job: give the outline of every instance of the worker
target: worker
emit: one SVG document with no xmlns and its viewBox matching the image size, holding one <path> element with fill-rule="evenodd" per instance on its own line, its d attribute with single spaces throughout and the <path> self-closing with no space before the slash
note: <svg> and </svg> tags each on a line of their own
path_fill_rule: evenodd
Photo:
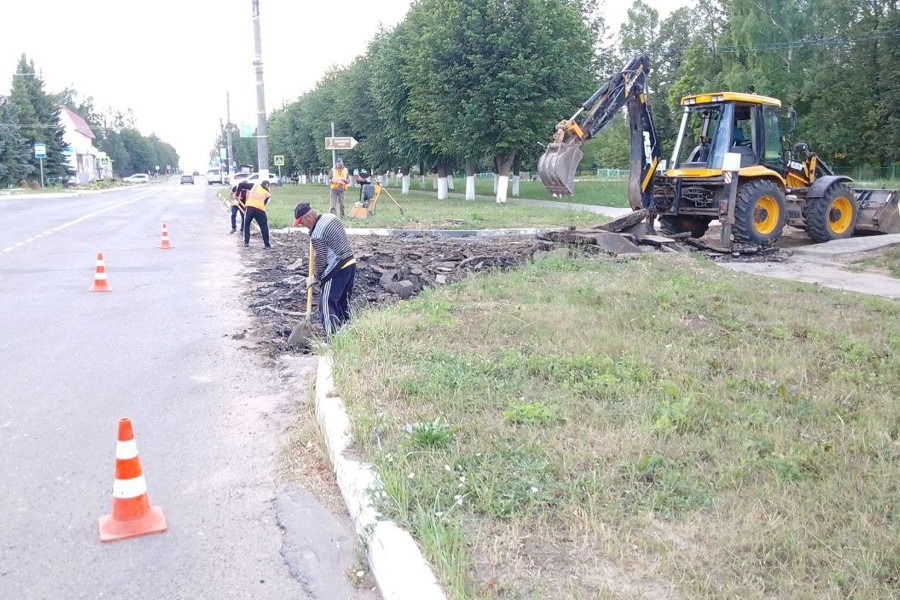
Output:
<svg viewBox="0 0 900 600">
<path fill-rule="evenodd" d="M 320 286 L 319 305 L 319 315 L 328 341 L 342 325 L 350 319 L 350 302 L 353 290 L 356 268 L 356 262 L 343 225 L 337 216 L 332 214 L 319 214 L 306 203 L 300 203 L 295 208 L 295 219 L 294 226 L 302 225 L 308 229 L 315 256 L 313 274 L 306 281 L 307 289 L 318 282 Z"/>
<path fill-rule="evenodd" d="M 241 218 L 241 232 L 243 233 L 244 229 L 245 213 L 245 207 L 247 195 L 252 188 L 253 184 L 245 181 L 241 181 L 232 187 L 230 192 L 231 206 L 231 234 L 236 233 L 236 217 L 238 212 L 240 212 Z"/>
<path fill-rule="evenodd" d="M 345 191 L 349 182 L 348 172 L 341 158 L 337 158 L 330 174 L 330 213 L 339 216 L 342 220 L 345 216 L 344 203 L 344 199 Z"/>
<path fill-rule="evenodd" d="M 271 249 L 269 236 L 269 232 L 266 213 L 266 206 L 271 196 L 269 192 L 269 181 L 263 180 L 262 182 L 253 186 L 247 195 L 246 205 L 245 222 L 243 231 L 244 235 L 244 247 L 249 246 L 250 230 L 251 222 L 256 221 L 260 229 L 262 236 L 265 249 Z"/>
</svg>

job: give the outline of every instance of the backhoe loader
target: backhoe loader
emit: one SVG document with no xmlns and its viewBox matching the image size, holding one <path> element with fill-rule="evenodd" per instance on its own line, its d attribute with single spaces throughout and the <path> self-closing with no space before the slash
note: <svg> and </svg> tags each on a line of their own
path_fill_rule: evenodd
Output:
<svg viewBox="0 0 900 600">
<path fill-rule="evenodd" d="M 647 56 L 637 56 L 605 82 L 582 106 L 574 116 L 557 124 L 554 138 L 538 162 L 538 174 L 548 192 L 564 197 L 573 194 L 576 170 L 582 157 L 581 144 L 596 135 L 624 105 L 627 110 L 631 140 L 629 203 L 634 210 L 648 209 L 650 225 L 657 218 L 662 234 L 688 234 L 696 238 L 703 237 L 714 218 L 723 223 L 722 245 L 728 250 L 768 246 L 779 240 L 786 224 L 804 229 L 816 243 L 849 237 L 858 232 L 900 233 L 897 190 L 858 189 L 851 178 L 837 175 L 803 143 L 789 151 L 783 149 L 781 101 L 753 94 L 722 92 L 698 94 L 682 97 L 683 114 L 670 165 L 665 169 L 653 123 L 646 86 L 650 65 Z"/>
</svg>

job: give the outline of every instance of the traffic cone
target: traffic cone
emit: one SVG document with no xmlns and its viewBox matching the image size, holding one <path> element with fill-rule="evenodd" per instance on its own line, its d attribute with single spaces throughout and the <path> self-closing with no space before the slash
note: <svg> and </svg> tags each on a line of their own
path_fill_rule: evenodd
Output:
<svg viewBox="0 0 900 600">
<path fill-rule="evenodd" d="M 161 242 L 159 247 L 162 249 L 169 249 L 172 247 L 169 240 L 168 236 L 167 225 L 163 222 L 162 227 Z"/>
<path fill-rule="evenodd" d="M 128 418 L 119 419 L 116 454 L 115 477 L 113 487 L 113 502 L 111 514 L 100 518 L 99 523 L 100 540 L 105 542 L 166 531 L 167 527 L 166 521 L 161 508 L 150 506 L 145 480 L 141 468 L 131 422 Z"/>
<path fill-rule="evenodd" d="M 110 292 L 111 288 L 108 284 L 104 261 L 102 253 L 98 253 L 94 282 L 88 290 L 92 292 Z"/>
</svg>

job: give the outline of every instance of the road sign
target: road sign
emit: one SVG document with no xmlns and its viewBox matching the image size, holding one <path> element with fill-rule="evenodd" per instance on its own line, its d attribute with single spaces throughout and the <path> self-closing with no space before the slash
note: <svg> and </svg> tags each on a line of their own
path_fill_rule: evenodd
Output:
<svg viewBox="0 0 900 600">
<path fill-rule="evenodd" d="M 352 149 L 359 143 L 352 137 L 325 137 L 325 150 L 345 150 Z"/>
<path fill-rule="evenodd" d="M 285 162 L 284 159 L 284 155 L 275 155 L 273 156 L 274 160 L 274 165 L 277 166 L 284 166 Z"/>
<path fill-rule="evenodd" d="M 43 143 L 34 143 L 34 154 L 35 158 L 40 159 L 44 159 L 47 157 L 46 152 L 46 145 Z"/>
<path fill-rule="evenodd" d="M 241 138 L 248 138 L 253 137 L 253 126 L 248 123 L 241 123 L 239 127 L 240 135 Z"/>
</svg>

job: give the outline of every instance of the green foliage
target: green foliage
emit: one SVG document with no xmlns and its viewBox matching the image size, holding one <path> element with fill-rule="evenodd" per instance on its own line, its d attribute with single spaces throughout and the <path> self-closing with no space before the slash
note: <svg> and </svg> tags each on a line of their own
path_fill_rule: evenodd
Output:
<svg viewBox="0 0 900 600">
<path fill-rule="evenodd" d="M 509 422 L 522 425 L 536 425 L 552 423 L 559 418 L 558 411 L 554 408 L 540 401 L 532 402 L 520 402 L 511 404 L 509 409 L 503 411 L 503 415 Z"/>
<path fill-rule="evenodd" d="M 407 431 L 408 434 L 407 443 L 408 447 L 423 449 L 439 449 L 448 446 L 453 440 L 454 436 L 452 428 L 439 417 L 431 421 L 423 423 L 416 423 L 408 426 Z"/>
</svg>

